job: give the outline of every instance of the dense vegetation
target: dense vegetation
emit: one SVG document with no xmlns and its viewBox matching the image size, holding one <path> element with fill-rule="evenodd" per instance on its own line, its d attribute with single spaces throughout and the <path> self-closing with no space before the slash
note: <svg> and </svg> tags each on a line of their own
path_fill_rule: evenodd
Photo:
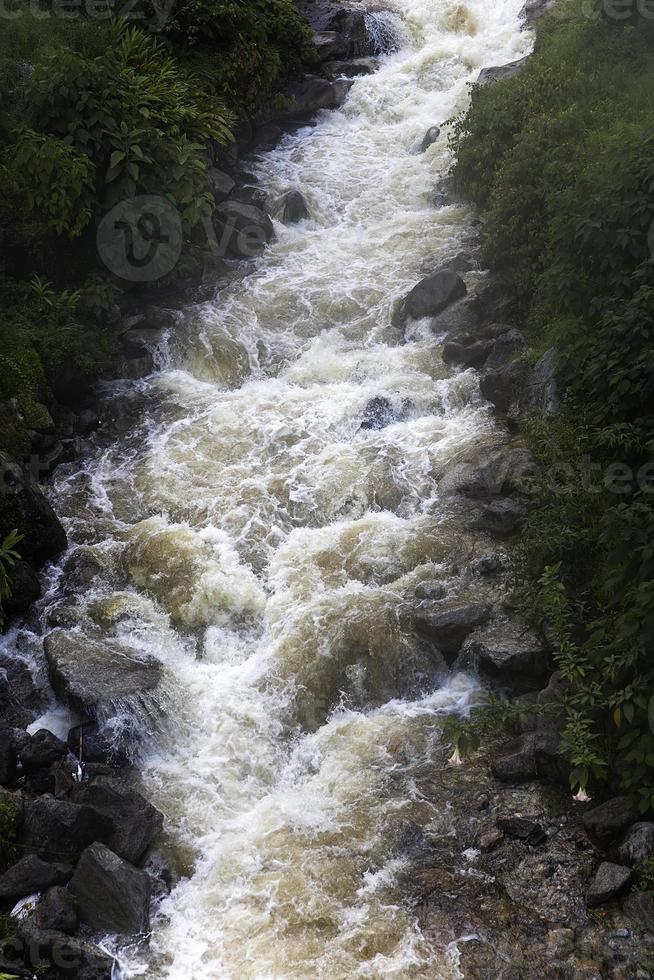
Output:
<svg viewBox="0 0 654 980">
<path fill-rule="evenodd" d="M 202 263 L 208 239 L 200 224 L 214 213 L 211 170 L 238 126 L 263 112 L 312 54 L 312 34 L 290 0 L 190 0 L 176 5 L 145 4 L 146 18 L 120 22 L 85 18 L 78 7 L 70 17 L 18 0 L 0 21 L 0 386 L 0 449 L 22 459 L 29 455 L 31 433 L 50 424 L 47 412 L 54 401 L 73 408 L 97 376 L 110 365 L 117 343 L 112 314 L 125 283 L 111 276 L 99 260 L 95 235 L 103 216 L 117 203 L 141 194 L 154 194 L 169 202 L 179 214 L 185 252 L 174 274 L 187 275 Z M 0 539 L 13 528 L 4 524 L 0 506 Z"/>
<path fill-rule="evenodd" d="M 566 393 L 556 419 L 526 425 L 526 436 L 543 469 L 538 490 L 542 505 L 531 514 L 522 544 L 526 567 L 541 577 L 532 599 L 532 615 L 548 630 L 555 646 L 557 665 L 569 682 L 563 747 L 571 763 L 573 787 L 601 782 L 613 790 L 619 785 L 636 796 L 642 813 L 654 807 L 654 401 L 654 21 L 637 15 L 613 21 L 587 2 L 567 0 L 539 23 L 536 52 L 519 75 L 476 90 L 470 111 L 455 123 L 452 143 L 458 157 L 454 178 L 459 187 L 485 214 L 485 251 L 488 262 L 511 277 L 536 354 L 556 343 L 560 351 L 560 379 Z"/>
</svg>

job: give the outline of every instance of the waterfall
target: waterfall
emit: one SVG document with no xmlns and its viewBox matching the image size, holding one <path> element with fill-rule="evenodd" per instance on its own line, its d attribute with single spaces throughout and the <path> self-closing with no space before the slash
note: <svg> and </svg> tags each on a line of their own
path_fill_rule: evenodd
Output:
<svg viewBox="0 0 654 980">
<path fill-rule="evenodd" d="M 378 73 L 357 79 L 342 110 L 320 114 L 315 125 L 299 129 L 249 165 L 272 198 L 293 187 L 305 194 L 311 218 L 291 227 L 276 223 L 276 239 L 248 272 L 208 301 L 185 309 L 156 375 L 115 388 L 116 441 L 103 437 L 80 473 L 58 475 L 54 501 L 74 541 L 98 559 L 99 571 L 76 597 L 74 628 L 79 635 L 103 635 L 127 649 L 159 658 L 165 670 L 168 723 L 143 749 L 143 776 L 149 797 L 164 813 L 179 881 L 159 908 L 149 949 L 123 952 L 123 974 L 159 980 L 232 980 L 459 977 L 456 950 L 439 950 L 421 933 L 400 889 L 412 862 L 401 842 L 406 825 L 427 826 L 440 802 L 416 793 L 414 775 L 433 758 L 443 714 L 468 710 L 480 691 L 475 677 L 449 673 L 414 640 L 403 619 L 420 583 L 437 580 L 452 599 L 467 595 L 471 587 L 463 572 L 476 540 L 450 498 L 439 495 L 439 478 L 465 451 L 490 444 L 498 433 L 474 372 L 449 370 L 428 327 L 419 323 L 407 340 L 394 321 L 398 302 L 417 281 L 466 247 L 472 230 L 465 207 L 433 208 L 433 190 L 450 165 L 445 122 L 463 109 L 480 68 L 517 59 L 530 48 L 519 18 L 523 0 L 397 0 L 393 9 L 369 14 L 367 26 L 382 54 Z M 384 428 L 361 427 L 373 398 L 392 406 Z M 432 125 L 444 130 L 423 155 L 413 150 Z"/>
</svg>

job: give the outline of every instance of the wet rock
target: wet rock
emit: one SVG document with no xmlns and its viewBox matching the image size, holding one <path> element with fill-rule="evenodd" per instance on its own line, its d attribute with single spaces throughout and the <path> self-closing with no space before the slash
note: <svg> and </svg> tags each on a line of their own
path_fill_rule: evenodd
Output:
<svg viewBox="0 0 654 980">
<path fill-rule="evenodd" d="M 538 694 L 538 704 L 545 706 L 555 706 L 542 715 L 537 715 L 535 721 L 535 755 L 538 774 L 545 778 L 568 786 L 570 764 L 562 755 L 560 751 L 561 737 L 566 724 L 566 719 L 559 707 L 567 690 L 567 684 L 558 672 L 552 675 L 547 686 Z"/>
<path fill-rule="evenodd" d="M 499 81 L 516 76 L 522 73 L 528 61 L 528 57 L 525 57 L 503 66 L 495 66 L 482 69 L 477 80 L 477 84 L 484 85 Z"/>
<path fill-rule="evenodd" d="M 29 564 L 23 561 L 17 561 L 10 573 L 11 587 L 11 595 L 3 599 L 3 606 L 5 613 L 11 616 L 25 613 L 33 603 L 41 597 L 41 590 L 40 583 L 36 573 Z"/>
<path fill-rule="evenodd" d="M 18 900 L 28 895 L 43 891 L 55 885 L 61 885 L 68 881 L 72 873 L 72 865 L 57 863 L 50 863 L 33 854 L 29 854 L 23 857 L 0 877 L 0 900 Z"/>
<path fill-rule="evenodd" d="M 148 932 L 150 919 L 151 880 L 146 873 L 135 868 L 100 843 L 95 843 L 86 849 L 81 857 L 71 881 L 70 888 L 77 901 L 78 910 L 81 920 L 99 932 L 126 935 L 142 934 Z"/>
<path fill-rule="evenodd" d="M 292 87 L 286 92 L 291 104 L 284 114 L 293 117 L 304 117 L 312 115 L 321 110 L 331 110 L 339 108 L 345 100 L 353 82 L 346 80 L 331 81 L 323 78 L 310 77 Z"/>
<path fill-rule="evenodd" d="M 47 561 L 55 557 L 66 549 L 67 543 L 65 531 L 42 492 L 34 476 L 17 461 L 5 453 L 0 452 L 0 524 L 7 528 L 19 528 L 24 537 L 19 546 L 19 551 L 22 558 L 35 568 L 39 568 Z"/>
<path fill-rule="evenodd" d="M 160 662 L 153 658 L 138 659 L 116 643 L 109 641 L 101 642 L 92 640 L 77 633 L 55 630 L 46 637 L 44 645 L 50 679 L 55 691 L 62 701 L 75 710 L 85 714 L 92 713 L 99 704 L 110 705 L 124 698 L 142 695 L 155 689 L 160 681 L 162 669 Z"/>
<path fill-rule="evenodd" d="M 319 62 L 328 62 L 334 59 L 342 58 L 346 57 L 348 50 L 348 44 L 347 40 L 341 32 L 333 31 L 319 31 L 314 36 L 314 42 L 318 55 Z"/>
<path fill-rule="evenodd" d="M 452 178 L 443 178 L 435 186 L 432 197 L 432 205 L 437 209 L 445 207 L 453 206 L 460 203 L 454 188 L 454 184 Z"/>
<path fill-rule="evenodd" d="M 71 980 L 111 980 L 114 962 L 111 956 L 84 938 L 71 936 L 61 931 L 40 929 L 31 917 L 20 922 L 18 927 L 19 935 L 32 953 L 37 955 L 40 967 L 46 977 L 67 978 Z"/>
<path fill-rule="evenodd" d="M 464 282 L 458 274 L 449 269 L 441 269 L 421 281 L 409 292 L 404 301 L 404 314 L 414 319 L 418 319 L 428 316 L 435 316 L 441 313 L 449 306 L 466 295 L 467 290 Z"/>
<path fill-rule="evenodd" d="M 25 728 L 37 716 L 41 703 L 41 697 L 37 689 L 31 672 L 27 664 L 22 659 L 0 655 L 0 715 L 3 725 L 18 728 Z"/>
<path fill-rule="evenodd" d="M 364 410 L 360 428 L 368 430 L 380 430 L 395 422 L 397 419 L 392 402 L 387 398 L 383 396 L 374 396 L 367 404 Z"/>
<path fill-rule="evenodd" d="M 303 195 L 298 190 L 289 190 L 280 199 L 277 204 L 277 209 L 280 215 L 280 220 L 287 224 L 295 223 L 309 218 L 310 216 L 306 201 Z"/>
<path fill-rule="evenodd" d="M 257 147 L 262 150 L 272 150 L 277 146 L 285 134 L 285 130 L 279 125 L 268 123 L 258 128 L 256 132 L 254 141 Z M 236 193 L 233 197 L 237 198 Z"/>
<path fill-rule="evenodd" d="M 541 844 L 546 840 L 546 836 L 541 825 L 534 819 L 527 817 L 515 815 L 515 816 L 500 817 L 497 821 L 497 825 L 500 831 L 507 837 L 523 841 L 534 846 Z"/>
<path fill-rule="evenodd" d="M 553 9 L 559 0 L 527 0 L 519 16 L 526 22 L 529 27 L 533 27 L 538 20 L 546 13 Z"/>
<path fill-rule="evenodd" d="M 490 553 L 472 562 L 471 569 L 475 574 L 482 576 L 486 576 L 494 574 L 502 568 L 502 559 L 500 555 L 496 553 Z"/>
<path fill-rule="evenodd" d="M 364 58 L 355 58 L 348 60 L 338 60 L 326 62 L 323 66 L 323 71 L 326 76 L 332 79 L 343 77 L 348 78 L 371 75 L 376 72 L 379 66 L 377 59 L 370 57 Z"/>
<path fill-rule="evenodd" d="M 46 767 L 67 754 L 67 746 L 49 730 L 43 729 L 34 733 L 29 740 L 21 750 L 19 755 L 19 759 L 25 771 L 30 771 Z"/>
<path fill-rule="evenodd" d="M 497 338 L 486 361 L 480 380 L 480 389 L 483 396 L 494 405 L 499 412 L 506 412 L 519 393 L 526 371 L 525 365 L 518 356 L 524 347 L 524 338 L 519 331 L 511 330 Z"/>
<path fill-rule="evenodd" d="M 55 930 L 66 933 L 72 933 L 76 931 L 78 924 L 78 917 L 72 896 L 66 888 L 59 886 L 55 886 L 47 890 L 37 904 L 34 914 L 34 922 L 40 929 L 49 930 Z"/>
<path fill-rule="evenodd" d="M 259 208 L 231 199 L 221 203 L 215 210 L 213 220 L 217 238 L 218 249 L 221 255 L 226 251 L 236 257 L 250 258 L 260 254 L 274 235 L 272 223 L 268 215 Z"/>
<path fill-rule="evenodd" d="M 418 584 L 415 589 L 415 597 L 420 601 L 428 601 L 432 602 L 442 600 L 447 594 L 447 588 L 441 581 L 423 581 Z"/>
<path fill-rule="evenodd" d="M 622 905 L 623 911 L 631 920 L 650 933 L 654 933 L 654 891 L 642 891 L 632 893 L 625 898 Z"/>
<path fill-rule="evenodd" d="M 7 786 L 13 782 L 16 774 L 17 753 L 15 747 L 12 743 L 9 732 L 0 729 L 0 786 Z"/>
<path fill-rule="evenodd" d="M 529 735 L 522 739 L 514 751 L 493 761 L 491 768 L 494 776 L 503 783 L 518 783 L 531 780 L 537 776 L 534 743 L 534 737 Z"/>
<path fill-rule="evenodd" d="M 558 411 L 559 403 L 557 377 L 558 360 L 559 356 L 557 347 L 553 347 L 540 357 L 529 374 L 520 397 L 519 410 L 522 415 L 550 415 Z"/>
<path fill-rule="evenodd" d="M 83 782 L 75 785 L 71 793 L 70 798 L 72 802 L 90 807 L 111 821 L 112 830 L 105 842 L 120 857 L 134 864 L 138 863 L 143 857 L 148 849 L 160 835 L 163 827 L 163 815 L 138 793 L 125 787 L 119 780 L 112 778 L 100 777 L 92 782 Z"/>
<path fill-rule="evenodd" d="M 516 321 L 517 311 L 515 292 L 510 282 L 500 274 L 493 273 L 488 276 L 476 290 L 472 299 L 472 304 L 476 313 L 479 323 L 486 325 L 505 324 L 511 325 Z"/>
<path fill-rule="evenodd" d="M 476 847 L 483 853 L 491 853 L 503 838 L 503 833 L 499 828 L 493 827 L 481 833 L 478 837 Z"/>
<path fill-rule="evenodd" d="M 617 796 L 585 812 L 582 818 L 584 825 L 591 836 L 601 844 L 608 844 L 626 831 L 636 816 L 633 805 L 628 797 L 622 796 Z"/>
<path fill-rule="evenodd" d="M 110 737 L 96 723 L 86 723 L 80 726 L 75 726 L 68 731 L 67 742 L 69 750 L 78 757 L 80 753 L 80 735 L 83 760 L 87 763 L 106 763 L 112 766 L 121 767 L 127 764 L 126 756 L 114 743 Z"/>
<path fill-rule="evenodd" d="M 549 659 L 541 642 L 530 632 L 507 628 L 491 629 L 467 641 L 455 665 L 459 669 L 473 669 L 504 685 L 538 689 L 549 670 Z"/>
<path fill-rule="evenodd" d="M 453 339 L 444 343 L 442 351 L 443 361 L 447 364 L 454 364 L 468 368 L 472 367 L 479 368 L 486 362 L 494 343 L 490 340 L 479 340 L 469 343 L 460 343 Z"/>
<path fill-rule="evenodd" d="M 77 432 L 83 436 L 87 436 L 98 429 L 101 424 L 101 420 L 98 414 L 91 409 L 84 409 L 76 418 L 75 427 Z"/>
<path fill-rule="evenodd" d="M 246 185 L 236 188 L 231 197 L 233 200 L 265 210 L 268 202 L 268 195 L 265 190 L 256 186 Z"/>
<path fill-rule="evenodd" d="M 439 126 L 432 126 L 426 132 L 421 142 L 419 152 L 423 153 L 437 141 L 440 136 L 441 130 Z"/>
<path fill-rule="evenodd" d="M 352 58 L 371 56 L 382 53 L 383 49 L 371 36 L 367 28 L 365 11 L 351 8 L 339 8 L 327 26 L 337 30 L 342 34 L 345 42 L 345 57 Z M 391 50 L 391 46 L 385 46 L 385 50 Z"/>
<path fill-rule="evenodd" d="M 589 887 L 587 894 L 587 905 L 592 906 L 601 905 L 618 895 L 630 884 L 632 877 L 632 869 L 609 862 L 603 862 L 599 867 Z"/>
<path fill-rule="evenodd" d="M 24 818 L 19 834 L 19 844 L 24 850 L 36 854 L 45 860 L 57 860 L 72 863 L 91 842 L 109 840 L 115 829 L 108 818 L 91 807 L 77 805 L 73 803 L 44 796 L 33 800 L 26 800 L 24 807 Z"/>
<path fill-rule="evenodd" d="M 210 184 L 213 196 L 216 203 L 220 203 L 225 200 L 230 196 L 236 185 L 234 179 L 227 173 L 216 168 L 212 168 L 209 173 Z"/>
<path fill-rule="evenodd" d="M 417 610 L 414 619 L 415 627 L 419 634 L 433 642 L 442 652 L 446 656 L 455 656 L 466 638 L 471 632 L 488 621 L 491 614 L 491 607 L 484 603 L 477 603 L 463 605 L 441 611 L 430 611 L 422 607 Z"/>
<path fill-rule="evenodd" d="M 63 567 L 65 580 L 65 587 L 67 591 L 76 592 L 89 586 L 103 570 L 103 563 L 90 548 L 82 546 L 74 550 L 66 560 Z"/>
<path fill-rule="evenodd" d="M 484 506 L 476 526 L 480 529 L 486 531 L 492 535 L 503 538 L 518 532 L 522 526 L 525 516 L 525 508 L 522 503 L 510 497 L 496 499 Z"/>
<path fill-rule="evenodd" d="M 617 855 L 620 863 L 632 867 L 638 865 L 654 856 L 654 822 L 641 821 L 634 824 L 627 833 L 618 848 Z"/>
<path fill-rule="evenodd" d="M 440 494 L 456 492 L 479 498 L 512 493 L 518 491 L 524 491 L 528 488 L 530 480 L 536 475 L 537 469 L 534 459 L 527 448 L 515 446 L 506 446 L 493 450 L 485 449 L 481 458 L 456 463 L 448 469 L 439 482 Z"/>
</svg>

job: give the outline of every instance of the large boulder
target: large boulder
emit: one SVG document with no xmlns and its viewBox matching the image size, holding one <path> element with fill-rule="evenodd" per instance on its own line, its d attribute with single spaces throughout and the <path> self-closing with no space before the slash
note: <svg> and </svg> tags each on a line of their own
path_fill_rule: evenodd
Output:
<svg viewBox="0 0 654 980">
<path fill-rule="evenodd" d="M 93 714 L 99 705 L 109 706 L 126 698 L 142 695 L 155 689 L 160 681 L 162 672 L 161 663 L 152 657 L 138 658 L 113 641 L 96 641 L 72 631 L 55 630 L 46 637 L 44 645 L 51 683 L 59 698 L 76 711 Z"/>
<path fill-rule="evenodd" d="M 309 77 L 292 86 L 286 93 L 289 103 L 284 116 L 305 118 L 321 110 L 333 110 L 338 108 L 343 104 L 352 85 L 351 81 L 343 79 L 333 81 L 317 77 Z"/>
<path fill-rule="evenodd" d="M 538 690 L 550 669 L 549 658 L 541 642 L 531 633 L 516 626 L 506 626 L 491 627 L 467 641 L 455 665 L 461 669 L 470 669 L 475 670 L 501 684 L 522 690 Z"/>
<path fill-rule="evenodd" d="M 380 430 L 397 421 L 398 418 L 391 400 L 384 396 L 376 396 L 369 400 L 365 407 L 361 424 L 361 429 L 376 430 Z"/>
<path fill-rule="evenodd" d="M 232 176 L 224 171 L 214 168 L 210 168 L 209 175 L 212 193 L 215 201 L 219 203 L 227 199 L 232 193 L 235 188 L 236 184 Z"/>
<path fill-rule="evenodd" d="M 340 31 L 317 31 L 314 37 L 314 42 L 318 55 L 319 62 L 329 62 L 335 59 L 341 59 L 346 57 L 348 53 L 348 41 Z"/>
<path fill-rule="evenodd" d="M 620 863 L 632 867 L 641 864 L 654 856 L 654 822 L 648 821 L 642 821 L 634 824 L 629 830 L 619 846 L 617 853 Z"/>
<path fill-rule="evenodd" d="M 91 782 L 83 782 L 76 785 L 71 792 L 70 799 L 77 804 L 89 806 L 109 820 L 113 829 L 106 842 L 116 854 L 133 864 L 138 863 L 161 833 L 163 825 L 163 815 L 138 793 L 124 786 L 117 778 L 100 777 Z"/>
<path fill-rule="evenodd" d="M 441 131 L 440 127 L 437 126 L 433 126 L 428 129 L 423 138 L 420 145 L 419 150 L 420 153 L 424 153 L 428 149 L 439 139 Z"/>
<path fill-rule="evenodd" d="M 458 274 L 449 269 L 445 268 L 434 273 L 417 283 L 405 298 L 403 306 L 404 315 L 416 319 L 440 314 L 448 307 L 466 295 L 467 290 L 464 282 Z"/>
<path fill-rule="evenodd" d="M 329 61 L 323 64 L 323 73 L 329 78 L 333 80 L 339 78 L 351 78 L 373 74 L 379 68 L 379 63 L 376 58 L 369 57 L 364 58 L 354 58 L 347 60 L 339 60 Z"/>
<path fill-rule="evenodd" d="M 30 724 L 39 713 L 41 706 L 41 696 L 37 688 L 30 668 L 22 659 L 8 655 L 0 655 L 0 716 L 3 726 L 23 728 Z"/>
<path fill-rule="evenodd" d="M 471 603 L 457 606 L 443 610 L 439 608 L 431 609 L 427 606 L 418 608 L 415 613 L 414 622 L 416 630 L 420 635 L 434 643 L 446 657 L 456 656 L 467 636 L 473 631 L 487 622 L 491 614 L 491 607 L 484 603 Z"/>
<path fill-rule="evenodd" d="M 78 924 L 78 917 L 72 895 L 65 887 L 55 886 L 47 890 L 38 902 L 34 911 L 34 921 L 39 928 L 47 930 L 55 930 L 67 933 L 72 933 L 76 931 Z"/>
<path fill-rule="evenodd" d="M 280 199 L 277 203 L 277 211 L 282 222 L 289 224 L 298 222 L 309 218 L 310 216 L 307 204 L 303 195 L 297 190 L 288 190 Z"/>
<path fill-rule="evenodd" d="M 511 493 L 528 489 L 530 479 L 536 475 L 536 467 L 534 459 L 529 450 L 522 446 L 504 446 L 493 449 L 485 448 L 477 455 L 470 460 L 466 460 L 453 464 L 445 473 L 439 482 L 439 494 L 456 492 L 483 499 L 489 497 Z"/>
<path fill-rule="evenodd" d="M 528 56 L 502 66 L 495 66 L 482 69 L 478 77 L 477 84 L 484 85 L 514 77 L 522 73 L 528 61 Z"/>
<path fill-rule="evenodd" d="M 527 735 L 514 746 L 512 751 L 494 760 L 491 764 L 493 775 L 500 781 L 506 783 L 518 783 L 531 780 L 537 776 L 534 746 L 534 735 Z"/>
<path fill-rule="evenodd" d="M 114 832 L 114 827 L 110 819 L 93 808 L 46 796 L 25 801 L 23 822 L 18 835 L 19 846 L 24 850 L 36 854 L 45 860 L 53 860 L 67 862 L 74 862 L 88 845 L 94 841 L 110 840 Z"/>
<path fill-rule="evenodd" d="M 601 905 L 613 898 L 625 890 L 632 880 L 632 869 L 609 862 L 603 862 L 599 867 L 589 886 L 586 898 L 589 906 Z"/>
<path fill-rule="evenodd" d="M 17 900 L 24 897 L 67 882 L 72 874 L 72 866 L 68 864 L 52 863 L 43 860 L 35 854 L 30 854 L 23 857 L 0 877 L 0 900 Z"/>
<path fill-rule="evenodd" d="M 526 373 L 526 368 L 519 356 L 525 345 L 524 337 L 519 331 L 511 329 L 496 339 L 486 361 L 480 381 L 480 389 L 483 396 L 487 399 L 501 412 L 506 412 L 511 404 L 517 397 Z"/>
<path fill-rule="evenodd" d="M 11 589 L 11 595 L 3 599 L 3 607 L 6 615 L 19 615 L 27 611 L 32 604 L 41 597 L 41 587 L 37 574 L 27 562 L 17 561 L 10 573 Z"/>
<path fill-rule="evenodd" d="M 512 535 L 519 531 L 523 523 L 526 511 L 522 502 L 512 497 L 500 497 L 485 504 L 475 525 L 478 529 L 483 530 L 496 537 L 504 538 Z"/>
<path fill-rule="evenodd" d="M 67 754 L 68 750 L 66 745 L 51 732 L 45 728 L 34 733 L 21 749 L 19 754 L 19 758 L 24 770 L 27 772 L 46 767 Z"/>
<path fill-rule="evenodd" d="M 14 459 L 5 453 L 0 452 L 0 527 L 5 533 L 17 527 L 24 536 L 18 547 L 21 557 L 37 569 L 67 548 L 67 538 L 62 526 L 38 485 L 36 477 Z"/>
<path fill-rule="evenodd" d="M 585 812 L 582 819 L 585 826 L 590 835 L 602 845 L 608 844 L 624 833 L 629 826 L 634 820 L 636 815 L 633 804 L 629 798 L 624 796 L 617 796 Z"/>
<path fill-rule="evenodd" d="M 559 403 L 557 377 L 558 359 L 558 351 L 557 347 L 552 347 L 541 356 L 529 374 L 520 397 L 519 406 L 520 413 L 524 415 L 552 415 L 557 411 Z"/>
<path fill-rule="evenodd" d="M 536 715 L 534 747 L 537 771 L 540 776 L 567 786 L 571 767 L 560 751 L 561 739 L 567 721 L 561 707 L 569 685 L 559 672 L 555 672 L 544 689 L 538 693 L 537 703 L 545 708 L 544 713 Z"/>
<path fill-rule="evenodd" d="M 274 236 L 273 226 L 269 216 L 259 208 L 231 199 L 221 203 L 215 210 L 213 219 L 217 242 L 217 250 L 220 255 L 230 254 L 235 257 L 250 258 L 260 254 Z"/>
<path fill-rule="evenodd" d="M 126 935 L 144 934 L 149 930 L 152 884 L 149 875 L 135 868 L 102 844 L 94 843 L 83 852 L 70 884 L 70 888 L 77 901 L 78 912 L 82 921 L 99 932 Z"/>
<path fill-rule="evenodd" d="M 554 8 L 559 0 L 527 0 L 521 12 L 520 16 L 526 23 L 528 27 L 533 27 L 540 18 Z"/>
<path fill-rule="evenodd" d="M 28 950 L 32 960 L 37 959 L 34 964 L 45 978 L 70 978 L 70 980 L 110 980 L 114 974 L 114 960 L 110 955 L 86 939 L 76 936 L 71 936 L 59 930 L 41 929 L 32 915 L 18 923 L 18 933 Z"/>
</svg>

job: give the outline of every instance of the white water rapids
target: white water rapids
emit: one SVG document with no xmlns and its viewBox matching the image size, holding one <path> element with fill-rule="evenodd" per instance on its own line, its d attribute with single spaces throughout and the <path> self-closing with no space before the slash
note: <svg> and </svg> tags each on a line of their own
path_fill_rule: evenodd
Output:
<svg viewBox="0 0 654 980">
<path fill-rule="evenodd" d="M 126 954 L 125 975 L 174 980 L 268 980 L 459 976 L 456 950 L 436 949 L 420 932 L 398 886 L 411 861 L 397 843 L 408 820 L 428 829 L 437 802 L 420 796 L 414 774 L 434 756 L 440 714 L 467 709 L 478 685 L 464 674 L 438 680 L 427 654 L 403 630 L 400 612 L 420 581 L 441 579 L 455 598 L 470 588 L 460 571 L 475 545 L 450 500 L 439 500 L 438 477 L 460 454 L 495 437 L 491 412 L 479 395 L 476 374 L 445 368 L 433 335 L 418 326 L 407 343 L 391 319 L 395 304 L 420 278 L 457 254 L 471 232 L 465 208 L 433 206 L 434 187 L 449 167 L 446 130 L 425 154 L 416 153 L 423 134 L 463 109 L 480 67 L 518 59 L 531 47 L 518 16 L 524 0 L 395 0 L 405 35 L 401 51 L 383 57 L 377 74 L 356 81 L 343 108 L 292 134 L 252 167 L 272 197 L 292 187 L 306 195 L 312 220 L 284 227 L 251 272 L 205 304 L 186 311 L 158 373 L 130 388 L 138 410 L 116 445 L 95 454 L 84 473 L 58 478 L 56 506 L 67 519 L 72 542 L 100 558 L 107 572 L 77 599 L 81 630 L 88 621 L 130 649 L 154 654 L 165 663 L 168 726 L 144 744 L 144 782 L 151 800 L 165 813 L 172 848 L 188 872 L 159 907 L 150 948 Z M 377 395 L 391 399 L 399 420 L 380 430 L 359 428 L 367 403 Z"/>
</svg>

